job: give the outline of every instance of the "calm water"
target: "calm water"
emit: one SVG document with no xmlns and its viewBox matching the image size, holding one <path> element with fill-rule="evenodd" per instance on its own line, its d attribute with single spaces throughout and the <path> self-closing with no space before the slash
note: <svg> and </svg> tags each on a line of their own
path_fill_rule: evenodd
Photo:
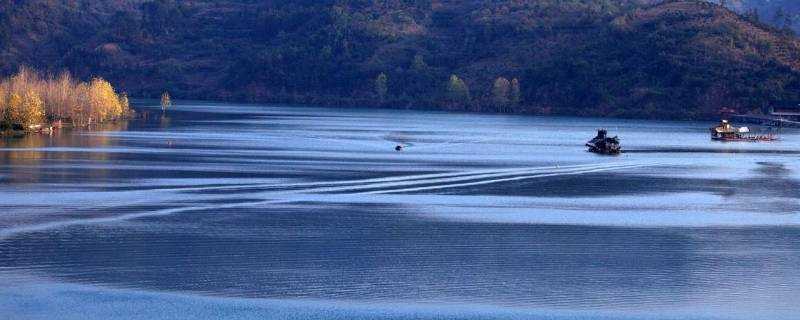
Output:
<svg viewBox="0 0 800 320">
<path fill-rule="evenodd" d="M 333 109 L 198 103 L 186 102 L 162 116 L 156 107 L 140 107 L 149 118 L 98 130 L 0 139 L 0 319 L 106 318 L 409 319 L 652 319 L 798 319 L 800 306 L 800 132 L 784 131 L 782 141 L 771 143 L 713 143 L 706 133 L 711 123 L 524 117 L 355 109 Z M 601 126 L 620 136 L 627 153 L 616 158 L 588 154 L 581 145 Z M 393 151 L 396 144 L 408 145 L 404 152 Z"/>
</svg>

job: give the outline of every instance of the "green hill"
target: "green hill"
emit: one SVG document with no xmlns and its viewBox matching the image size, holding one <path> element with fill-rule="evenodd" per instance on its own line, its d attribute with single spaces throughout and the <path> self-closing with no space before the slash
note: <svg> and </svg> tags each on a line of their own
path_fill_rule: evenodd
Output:
<svg viewBox="0 0 800 320">
<path fill-rule="evenodd" d="M 793 34 L 773 28 L 719 6 L 701 1 L 668 1 L 656 4 L 646 0 L 597 0 L 469 1 L 421 0 L 171 1 L 106 0 L 94 1 L 0 0 L 0 73 L 11 74 L 22 64 L 53 72 L 68 69 L 79 77 L 102 76 L 133 96 L 155 97 L 167 89 L 177 98 L 308 103 L 331 105 L 369 105 L 524 113 L 673 118 L 713 117 L 722 106 L 748 111 L 800 101 L 800 43 Z"/>
</svg>

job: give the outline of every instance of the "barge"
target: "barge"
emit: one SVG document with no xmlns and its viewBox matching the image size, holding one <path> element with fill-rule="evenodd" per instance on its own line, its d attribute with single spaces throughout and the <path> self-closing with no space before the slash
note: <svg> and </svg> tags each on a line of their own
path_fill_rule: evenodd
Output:
<svg viewBox="0 0 800 320">
<path fill-rule="evenodd" d="M 748 127 L 738 127 L 734 126 L 727 120 L 722 120 L 720 124 L 710 128 L 711 139 L 715 141 L 735 141 L 756 142 L 773 141 L 778 140 L 778 136 L 772 133 L 762 134 L 753 134 Z"/>
</svg>

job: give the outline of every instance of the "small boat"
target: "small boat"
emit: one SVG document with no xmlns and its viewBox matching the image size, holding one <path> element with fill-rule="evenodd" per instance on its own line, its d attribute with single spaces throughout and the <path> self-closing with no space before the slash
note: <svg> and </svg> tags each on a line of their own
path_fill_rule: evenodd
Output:
<svg viewBox="0 0 800 320">
<path fill-rule="evenodd" d="M 711 139 L 715 141 L 740 141 L 751 142 L 774 141 L 779 138 L 774 133 L 763 134 L 753 134 L 748 127 L 738 127 L 734 126 L 727 120 L 722 120 L 720 124 L 711 128 L 710 127 Z"/>
<path fill-rule="evenodd" d="M 616 136 L 612 137 L 608 137 L 607 130 L 603 129 L 599 129 L 596 137 L 586 143 L 589 152 L 600 154 L 609 155 L 616 155 L 621 153 L 620 139 Z"/>
</svg>

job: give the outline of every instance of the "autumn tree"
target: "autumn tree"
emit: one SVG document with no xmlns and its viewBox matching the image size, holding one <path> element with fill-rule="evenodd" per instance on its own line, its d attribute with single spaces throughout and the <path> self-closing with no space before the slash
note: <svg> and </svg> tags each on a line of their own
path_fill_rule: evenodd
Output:
<svg viewBox="0 0 800 320">
<path fill-rule="evenodd" d="M 504 110 L 504 108 L 508 106 L 510 99 L 510 90 L 511 84 L 506 78 L 502 77 L 498 77 L 494 82 L 492 89 L 492 102 L 498 110 Z"/>
<path fill-rule="evenodd" d="M 44 104 L 38 93 L 32 90 L 29 90 L 22 96 L 21 107 L 18 114 L 17 124 L 21 125 L 25 129 L 30 128 L 31 126 L 44 124 L 45 118 Z"/>
<path fill-rule="evenodd" d="M 119 104 L 123 111 L 123 115 L 126 115 L 130 113 L 130 104 L 129 99 L 126 93 L 122 93 L 119 97 Z"/>
<path fill-rule="evenodd" d="M 7 94 L 4 87 L 0 84 L 0 122 L 4 122 L 4 117 L 6 113 L 7 105 L 6 107 L 7 98 Z"/>
<path fill-rule="evenodd" d="M 464 106 L 470 103 L 471 98 L 470 94 L 469 89 L 466 83 L 456 75 L 451 75 L 447 86 L 446 93 L 446 97 L 449 103 L 453 106 Z"/>
<path fill-rule="evenodd" d="M 47 95 L 46 93 L 43 98 L 45 102 L 46 112 L 56 118 L 64 118 L 68 117 L 70 111 L 70 107 L 77 104 L 76 82 L 68 72 L 64 72 L 54 81 L 52 81 L 52 85 Z"/>
<path fill-rule="evenodd" d="M 164 112 L 170 107 L 172 106 L 172 103 L 171 98 L 168 92 L 164 92 L 161 96 L 161 107 Z"/>
<path fill-rule="evenodd" d="M 90 110 L 88 108 L 89 102 L 88 95 L 89 89 L 89 85 L 85 83 L 78 83 L 73 89 L 75 93 L 75 100 L 69 105 L 68 110 L 68 116 L 72 121 L 74 125 L 84 125 L 88 123 L 89 114 Z"/>
<path fill-rule="evenodd" d="M 12 93 L 8 96 L 7 103 L 5 113 L 3 119 L 5 123 L 7 128 L 11 129 L 15 125 L 20 123 L 22 118 L 23 118 L 22 111 L 23 100 L 22 96 L 16 93 Z"/>
<path fill-rule="evenodd" d="M 384 73 L 380 73 L 377 77 L 374 82 L 375 88 L 376 93 L 381 103 L 384 103 L 388 90 L 388 76 Z"/>
<path fill-rule="evenodd" d="M 101 78 L 93 78 L 89 85 L 88 92 L 89 107 L 94 119 L 101 122 L 112 119 L 117 119 L 123 115 L 123 111 L 118 97 L 110 83 Z"/>
<path fill-rule="evenodd" d="M 41 124 L 48 120 L 62 120 L 71 119 L 74 125 L 82 125 L 92 121 L 102 121 L 118 119 L 131 113 L 127 99 L 117 95 L 112 85 L 101 78 L 92 79 L 90 83 L 81 82 L 74 79 L 67 73 L 63 73 L 56 78 L 50 77 L 45 78 L 30 69 L 24 67 L 11 78 L 0 80 L 0 94 L 2 117 L 6 128 L 19 127 L 28 127 L 32 125 Z"/>
</svg>

